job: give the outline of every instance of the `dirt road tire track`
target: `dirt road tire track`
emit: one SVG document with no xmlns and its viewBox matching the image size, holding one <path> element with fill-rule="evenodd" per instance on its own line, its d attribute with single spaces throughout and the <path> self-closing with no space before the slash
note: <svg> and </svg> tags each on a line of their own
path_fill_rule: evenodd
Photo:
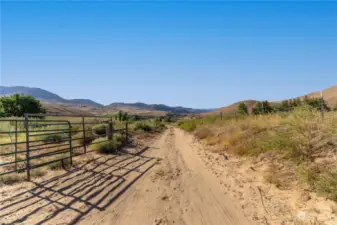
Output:
<svg viewBox="0 0 337 225">
<path fill-rule="evenodd" d="M 0 199 L 0 224 L 74 224 L 145 225 L 162 225 L 166 224 L 191 225 L 242 225 L 251 224 L 244 216 L 234 200 L 225 195 L 214 175 L 209 171 L 196 153 L 186 141 L 184 132 L 173 127 L 163 133 L 161 137 L 146 149 L 135 154 L 130 153 L 119 156 L 108 156 L 100 157 L 80 167 L 40 183 L 36 183 L 31 187 L 18 187 L 16 192 L 11 192 L 12 197 Z"/>
<path fill-rule="evenodd" d="M 211 172 L 206 169 L 203 163 L 187 143 L 184 138 L 186 134 L 178 129 L 170 128 L 153 147 L 148 155 L 160 159 L 158 165 L 149 173 L 128 193 L 121 198 L 115 208 L 111 207 L 101 215 L 97 215 L 100 219 L 96 220 L 94 224 L 112 224 L 116 225 L 139 224 L 167 224 L 208 225 L 242 225 L 251 224 L 245 217 L 234 201 L 223 193 L 220 187 L 219 183 Z"/>
</svg>

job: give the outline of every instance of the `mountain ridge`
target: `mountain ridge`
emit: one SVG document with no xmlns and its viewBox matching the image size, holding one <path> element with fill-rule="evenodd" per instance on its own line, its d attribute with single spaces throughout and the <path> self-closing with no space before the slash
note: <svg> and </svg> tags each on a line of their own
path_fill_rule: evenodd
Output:
<svg viewBox="0 0 337 225">
<path fill-rule="evenodd" d="M 0 95 L 10 95 L 16 93 L 31 95 L 36 98 L 44 102 L 51 104 L 63 104 L 64 107 L 74 105 L 84 105 L 92 107 L 106 109 L 122 110 L 128 109 L 156 111 L 162 111 L 172 113 L 182 114 L 197 113 L 204 113 L 210 111 L 214 109 L 200 109 L 188 108 L 180 106 L 169 106 L 162 104 L 148 104 L 140 102 L 130 103 L 118 102 L 114 102 L 106 106 L 102 104 L 96 102 L 90 99 L 66 99 L 56 94 L 41 88 L 30 87 L 20 86 L 12 86 L 8 87 L 4 86 L 0 86 Z"/>
</svg>

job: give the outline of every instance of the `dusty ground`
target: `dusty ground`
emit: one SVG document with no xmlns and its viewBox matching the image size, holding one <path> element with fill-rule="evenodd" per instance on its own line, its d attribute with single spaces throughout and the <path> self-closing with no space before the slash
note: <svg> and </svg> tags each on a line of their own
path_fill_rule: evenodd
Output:
<svg viewBox="0 0 337 225">
<path fill-rule="evenodd" d="M 151 144 L 144 146 L 136 146 L 127 148 L 123 154 L 105 156 L 92 154 L 91 160 L 76 166 L 69 171 L 60 171 L 49 175 L 42 179 L 11 186 L 4 186 L 0 188 L 0 224 L 129 224 L 223 224 L 235 225 L 244 224 L 252 224 L 245 217 L 242 211 L 233 199 L 225 195 L 217 179 L 205 166 L 195 152 L 185 140 L 185 134 L 181 131 L 171 128 Z"/>
<path fill-rule="evenodd" d="M 203 146 L 190 135 L 178 129 L 170 128 L 162 135 L 152 142 L 142 143 L 126 148 L 124 152 L 119 155 L 100 155 L 93 153 L 84 157 L 80 156 L 75 161 L 84 160 L 69 171 L 60 171 L 49 173 L 42 179 L 36 179 L 32 182 L 26 182 L 11 186 L 0 187 L 0 224 L 123 224 L 128 225 L 139 224 L 143 225 L 150 224 L 185 224 L 189 225 L 206 224 L 216 225 L 275 224 L 320 224 L 318 220 L 330 225 L 337 225 L 335 203 L 309 193 L 304 194 L 296 190 L 280 190 L 265 182 L 260 172 L 263 164 L 247 162 L 231 157 L 227 160 L 223 155 L 206 151 Z"/>
<path fill-rule="evenodd" d="M 270 165 L 270 159 L 266 158 L 248 159 L 250 158 L 240 158 L 229 155 L 220 154 L 211 147 L 204 146 L 191 135 L 187 135 L 185 140 L 202 160 L 207 167 L 218 179 L 225 193 L 238 201 L 246 217 L 252 219 L 257 224 L 280 225 L 322 225 L 337 225 L 337 203 L 294 184 L 290 181 L 280 187 L 269 182 L 265 171 L 269 171 Z"/>
</svg>

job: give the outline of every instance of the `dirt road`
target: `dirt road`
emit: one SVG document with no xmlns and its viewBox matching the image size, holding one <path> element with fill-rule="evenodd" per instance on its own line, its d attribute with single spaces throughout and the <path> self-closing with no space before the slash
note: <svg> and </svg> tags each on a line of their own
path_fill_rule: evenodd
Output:
<svg viewBox="0 0 337 225">
<path fill-rule="evenodd" d="M 224 194 L 219 182 L 207 168 L 185 139 L 185 133 L 177 129 L 171 128 L 150 146 L 134 147 L 128 148 L 124 154 L 109 156 L 94 155 L 90 161 L 81 164 L 70 171 L 51 176 L 43 181 L 37 181 L 0 189 L 0 224 L 120 224 L 130 225 L 135 224 L 189 224 L 240 225 L 251 224 L 244 216 L 234 200 Z"/>
</svg>

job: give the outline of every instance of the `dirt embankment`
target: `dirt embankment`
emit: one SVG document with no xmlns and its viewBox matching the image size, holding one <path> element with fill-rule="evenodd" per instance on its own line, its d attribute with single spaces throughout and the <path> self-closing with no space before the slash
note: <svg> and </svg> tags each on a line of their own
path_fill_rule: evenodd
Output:
<svg viewBox="0 0 337 225">
<path fill-rule="evenodd" d="M 290 180 L 286 183 L 279 184 L 273 181 L 277 180 L 276 174 L 270 174 L 270 170 L 271 166 L 277 171 L 281 165 L 269 165 L 270 159 L 260 157 L 253 159 L 237 157 L 212 151 L 212 148 L 205 146 L 193 136 L 187 134 L 185 140 L 192 146 L 196 153 L 218 179 L 225 193 L 236 199 L 239 203 L 246 217 L 250 218 L 258 224 L 273 224 L 277 225 L 281 224 L 318 225 L 324 224 L 329 225 L 337 225 L 337 203 L 324 197 L 318 196 L 317 194 L 298 186 Z M 280 163 L 283 167 L 288 165 Z M 283 176 L 289 177 L 288 173 Z"/>
</svg>

